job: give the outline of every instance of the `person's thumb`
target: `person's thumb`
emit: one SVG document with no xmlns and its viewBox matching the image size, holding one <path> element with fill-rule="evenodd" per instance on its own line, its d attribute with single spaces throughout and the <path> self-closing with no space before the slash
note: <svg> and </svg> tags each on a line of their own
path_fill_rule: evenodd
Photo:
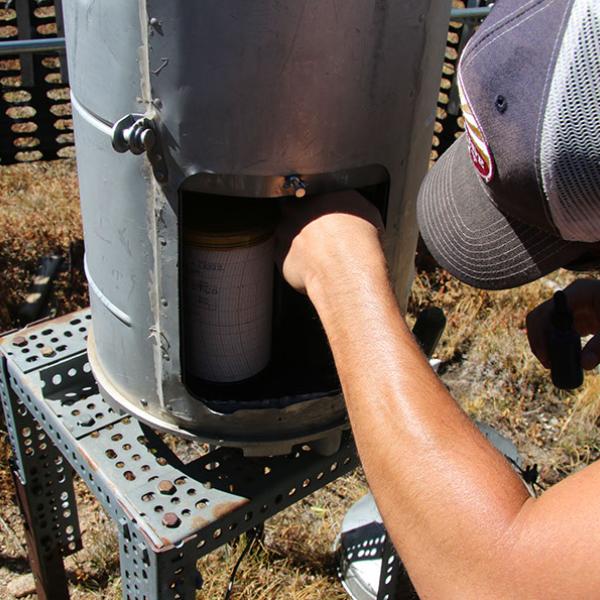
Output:
<svg viewBox="0 0 600 600">
<path fill-rule="evenodd" d="M 581 359 L 582 367 L 586 370 L 590 370 L 596 367 L 600 362 L 600 334 L 597 334 L 590 339 L 584 347 L 582 352 Z"/>
</svg>

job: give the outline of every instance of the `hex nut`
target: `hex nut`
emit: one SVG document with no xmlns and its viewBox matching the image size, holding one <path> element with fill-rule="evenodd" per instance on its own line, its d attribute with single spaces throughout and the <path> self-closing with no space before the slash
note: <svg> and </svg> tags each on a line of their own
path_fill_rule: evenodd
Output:
<svg viewBox="0 0 600 600">
<path fill-rule="evenodd" d="M 52 357 L 56 355 L 56 353 L 54 349 L 48 346 L 43 346 L 45 347 L 41 348 L 40 352 L 42 356 L 47 358 Z"/>
<path fill-rule="evenodd" d="M 17 336 L 15 337 L 14 337 L 12 342 L 14 346 L 21 347 L 23 347 L 27 345 L 28 341 L 24 336 Z"/>
<path fill-rule="evenodd" d="M 179 526 L 181 522 L 179 518 L 175 513 L 169 512 L 170 513 L 165 513 L 162 519 L 162 522 L 165 527 L 174 528 Z"/>
<path fill-rule="evenodd" d="M 176 487 L 173 482 L 167 480 L 163 480 L 158 483 L 158 489 L 161 494 L 168 495 L 173 495 L 176 491 Z"/>
<path fill-rule="evenodd" d="M 79 416 L 78 420 L 78 424 L 81 426 L 88 427 L 94 424 L 95 423 L 95 419 L 94 418 L 91 414 L 84 412 Z"/>
</svg>

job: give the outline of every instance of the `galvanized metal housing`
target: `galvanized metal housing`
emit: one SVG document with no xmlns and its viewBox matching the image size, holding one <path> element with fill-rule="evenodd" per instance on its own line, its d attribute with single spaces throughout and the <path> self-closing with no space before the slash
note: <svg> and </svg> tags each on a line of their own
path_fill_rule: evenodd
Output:
<svg viewBox="0 0 600 600">
<path fill-rule="evenodd" d="M 303 0 L 202 0 L 136 0 L 73 0 L 64 6 L 87 263 L 94 329 L 89 341 L 89 357 L 103 397 L 158 428 L 222 445 L 241 446 L 247 454 L 287 453 L 293 444 L 311 440 L 325 452 L 335 448 L 341 429 L 348 426 L 343 400 L 335 387 L 327 385 L 333 366 L 327 351 L 303 375 L 295 365 L 294 377 L 303 383 L 286 390 L 285 382 L 265 383 L 270 393 L 253 391 L 247 399 L 239 387 L 228 402 L 227 393 L 203 385 L 195 389 L 186 378 L 181 301 L 181 232 L 186 206 L 192 202 L 217 202 L 227 196 L 268 199 L 294 197 L 300 184 L 309 195 L 349 188 L 360 189 L 381 209 L 387 224 L 386 248 L 400 302 L 405 302 L 411 282 L 417 234 L 414 204 L 418 187 L 427 167 L 450 8 L 450 0 Z M 311 355 L 313 340 L 295 330 L 288 343 Z M 287 300 L 293 314 L 308 313 L 303 300 Z M 315 346 L 326 345 L 322 334 L 313 333 Z"/>
</svg>

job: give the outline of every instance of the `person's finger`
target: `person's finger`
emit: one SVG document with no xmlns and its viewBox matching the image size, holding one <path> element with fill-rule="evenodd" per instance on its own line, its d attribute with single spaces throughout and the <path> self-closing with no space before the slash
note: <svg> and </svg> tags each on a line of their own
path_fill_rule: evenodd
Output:
<svg viewBox="0 0 600 600">
<path fill-rule="evenodd" d="M 600 334 L 596 334 L 592 339 L 587 342 L 582 351 L 581 359 L 582 367 L 586 370 L 590 370 L 596 367 L 600 362 Z"/>
<path fill-rule="evenodd" d="M 587 279 L 579 279 L 568 286 L 564 291 L 566 295 L 569 308 L 573 315 L 574 325 L 575 328 L 581 336 L 597 333 L 600 329 L 600 281 Z"/>
<path fill-rule="evenodd" d="M 549 315 L 551 310 L 551 303 L 545 302 L 527 315 L 526 322 L 527 334 L 530 346 L 533 353 L 544 367 L 550 369 L 550 359 L 547 340 L 548 334 Z"/>
</svg>

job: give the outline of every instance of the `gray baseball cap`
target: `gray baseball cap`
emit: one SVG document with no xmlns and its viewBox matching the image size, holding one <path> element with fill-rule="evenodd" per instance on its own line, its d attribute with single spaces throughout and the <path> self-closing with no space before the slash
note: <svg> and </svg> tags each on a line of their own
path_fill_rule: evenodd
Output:
<svg viewBox="0 0 600 600">
<path fill-rule="evenodd" d="M 558 268 L 573 265 L 598 252 L 600 237 L 600 0 L 497 0 L 491 13 L 465 48 L 460 62 L 458 75 L 466 132 L 437 162 L 422 184 L 418 204 L 418 217 L 423 239 L 435 259 L 456 277 L 474 286 L 489 289 L 504 289 L 528 283 Z"/>
</svg>

